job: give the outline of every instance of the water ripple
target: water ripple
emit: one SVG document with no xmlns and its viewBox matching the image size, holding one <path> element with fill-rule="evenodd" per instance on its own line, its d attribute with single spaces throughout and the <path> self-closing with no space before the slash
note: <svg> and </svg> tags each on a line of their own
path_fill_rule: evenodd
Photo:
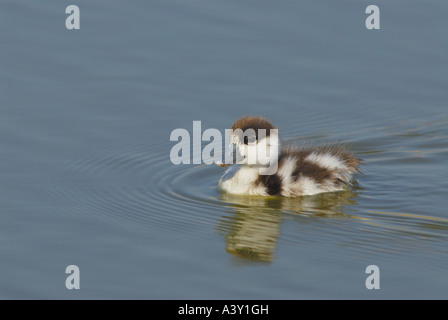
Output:
<svg viewBox="0 0 448 320">
<path fill-rule="evenodd" d="M 405 198 L 401 186 L 412 181 L 394 181 L 397 186 L 387 183 L 387 178 L 396 166 L 412 165 L 417 168 L 426 165 L 427 161 L 413 161 L 416 153 L 424 159 L 446 153 L 445 137 L 436 130 L 444 123 L 438 123 L 430 130 L 424 126 L 386 128 L 387 132 L 373 128 L 361 138 L 346 136 L 351 148 L 367 162 L 368 174 L 360 177 L 360 184 L 355 190 L 300 198 L 256 197 L 242 197 L 219 193 L 216 186 L 223 169 L 215 166 L 173 165 L 169 158 L 169 147 L 164 143 L 145 143 L 116 146 L 96 151 L 94 156 L 88 156 L 56 169 L 60 181 L 57 187 L 47 191 L 48 201 L 64 210 L 71 210 L 83 219 L 108 225 L 116 229 L 126 228 L 136 232 L 144 232 L 156 236 L 161 233 L 172 232 L 179 233 L 184 241 L 193 241 L 194 230 L 203 230 L 204 226 L 224 237 L 227 252 L 252 260 L 272 262 L 282 221 L 294 221 L 300 224 L 318 221 L 325 233 L 310 237 L 332 241 L 336 237 L 343 243 L 357 243 L 361 246 L 366 240 L 366 232 L 373 238 L 379 234 L 393 240 L 400 236 L 411 237 L 416 236 L 447 238 L 448 221 L 446 217 L 412 211 L 406 212 Z M 286 142 L 313 141 L 312 137 L 291 137 Z M 298 235 L 289 235 L 293 238 L 298 238 L 312 231 L 307 230 Z M 409 192 L 416 192 L 417 188 L 408 187 Z M 383 243 L 377 243 L 378 248 L 385 249 Z M 339 233 L 350 235 L 347 239 Z M 183 233 L 190 231 L 190 236 Z M 340 221 L 351 221 L 344 224 Z"/>
</svg>

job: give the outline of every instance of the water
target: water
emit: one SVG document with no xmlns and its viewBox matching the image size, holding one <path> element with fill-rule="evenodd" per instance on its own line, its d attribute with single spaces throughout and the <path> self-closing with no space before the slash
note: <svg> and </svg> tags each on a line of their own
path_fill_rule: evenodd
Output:
<svg viewBox="0 0 448 320">
<path fill-rule="evenodd" d="M 446 267 L 448 260 L 447 166 L 448 146 L 446 1 L 375 1 L 381 10 L 381 30 L 369 31 L 364 27 L 366 2 L 348 1 L 132 1 L 76 1 L 81 11 L 81 30 L 65 30 L 65 5 L 55 1 L 15 1 L 2 1 L 0 11 L 0 298 L 31 298 L 254 299 L 349 298 L 448 298 Z M 215 166 L 173 165 L 169 160 L 171 130 L 178 128 L 192 129 L 193 120 L 202 120 L 202 128 L 226 129 L 241 115 L 265 115 L 279 127 L 284 143 L 343 142 L 365 162 L 355 190 L 295 199 L 236 197 L 218 193 L 216 186 L 223 169 Z M 81 272 L 81 290 L 66 290 L 65 266 L 76 264 Z M 380 268 L 381 290 L 366 290 L 366 266 L 374 264 Z"/>
</svg>

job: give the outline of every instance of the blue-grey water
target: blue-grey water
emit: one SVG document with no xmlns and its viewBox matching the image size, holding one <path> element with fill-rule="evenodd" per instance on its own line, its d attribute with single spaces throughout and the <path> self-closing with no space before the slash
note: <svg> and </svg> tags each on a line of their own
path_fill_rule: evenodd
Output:
<svg viewBox="0 0 448 320">
<path fill-rule="evenodd" d="M 0 4 L 0 299 L 309 299 L 351 299 L 448 298 L 448 89 L 447 0 L 345 1 L 192 0 L 184 1 L 43 1 L 3 0 Z M 278 126 L 285 144 L 342 143 L 364 160 L 363 171 L 354 190 L 293 199 L 236 197 L 218 193 L 216 185 L 224 169 L 216 166 L 173 165 L 170 160 L 170 132 L 178 127 L 191 131 L 194 119 L 202 121 L 202 128 L 226 129 L 241 115 L 261 115 L 269 118 Z M 379 5 L 381 18 L 379 30 L 367 30 L 365 8 L 371 4 Z M 80 270 L 80 289 L 68 290 L 65 285 L 67 265 L 77 265 Z M 80 6 L 80 30 L 66 30 L 67 5 Z M 366 289 L 366 266 L 377 265 L 380 271 L 380 289 Z"/>
</svg>

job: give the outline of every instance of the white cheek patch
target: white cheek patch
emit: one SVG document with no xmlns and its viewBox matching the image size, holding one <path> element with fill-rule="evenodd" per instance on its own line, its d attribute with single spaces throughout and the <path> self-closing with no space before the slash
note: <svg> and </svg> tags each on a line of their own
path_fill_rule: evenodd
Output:
<svg viewBox="0 0 448 320">
<path fill-rule="evenodd" d="M 240 164 L 242 164 L 245 158 L 244 146 L 241 146 L 241 144 L 237 144 L 239 143 L 235 144 L 235 163 Z M 233 161 L 233 158 L 232 159 Z"/>
<path fill-rule="evenodd" d="M 255 144 L 249 144 L 246 146 L 245 144 L 245 150 L 246 154 L 245 154 L 247 162 L 247 164 L 252 165 L 254 165 L 258 163 L 257 145 Z"/>
<path fill-rule="evenodd" d="M 316 153 L 312 153 L 303 160 L 314 163 L 320 166 L 320 167 L 332 170 L 346 170 L 348 169 L 345 163 L 339 158 L 333 155 L 326 153 L 320 154 Z"/>
<path fill-rule="evenodd" d="M 238 152 L 240 156 L 246 156 L 247 154 L 247 150 L 245 145 L 243 144 L 238 144 L 237 147 Z"/>
<path fill-rule="evenodd" d="M 256 145 L 256 149 L 255 151 L 259 159 L 259 161 L 263 162 L 263 164 L 268 164 L 270 156 L 271 156 L 271 146 L 269 142 L 269 139 L 261 139 L 260 141 L 259 139 Z"/>
</svg>

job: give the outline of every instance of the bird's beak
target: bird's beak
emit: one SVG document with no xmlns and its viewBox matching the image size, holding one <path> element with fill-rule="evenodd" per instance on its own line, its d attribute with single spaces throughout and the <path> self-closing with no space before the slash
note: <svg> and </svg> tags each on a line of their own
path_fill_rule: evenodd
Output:
<svg viewBox="0 0 448 320">
<path fill-rule="evenodd" d="M 217 162 L 216 164 L 221 167 L 226 167 L 230 165 L 221 162 Z"/>
</svg>

